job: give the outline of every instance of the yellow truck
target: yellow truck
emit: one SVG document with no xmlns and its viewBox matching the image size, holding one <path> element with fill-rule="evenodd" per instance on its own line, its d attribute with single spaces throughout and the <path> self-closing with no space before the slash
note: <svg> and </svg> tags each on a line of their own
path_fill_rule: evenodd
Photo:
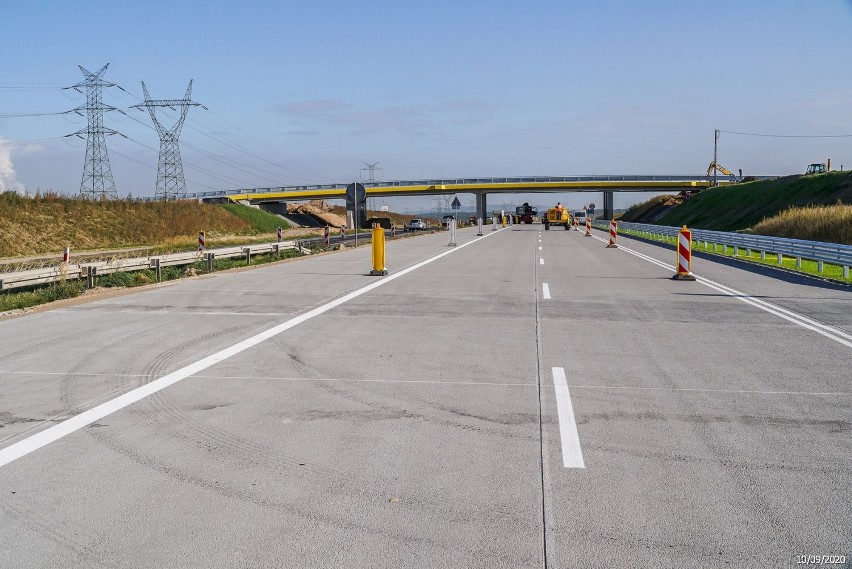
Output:
<svg viewBox="0 0 852 569">
<path fill-rule="evenodd" d="M 564 208 L 549 208 L 546 213 L 543 220 L 545 230 L 549 230 L 551 225 L 563 225 L 566 231 L 571 228 L 571 216 L 568 210 Z"/>
</svg>

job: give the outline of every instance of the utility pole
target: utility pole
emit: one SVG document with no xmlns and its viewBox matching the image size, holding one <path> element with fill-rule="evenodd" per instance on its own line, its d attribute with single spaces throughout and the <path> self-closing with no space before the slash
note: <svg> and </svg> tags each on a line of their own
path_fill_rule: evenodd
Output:
<svg viewBox="0 0 852 569">
<path fill-rule="evenodd" d="M 184 99 L 162 100 L 152 100 L 143 81 L 142 86 L 144 94 L 144 102 L 130 107 L 142 110 L 147 108 L 160 138 L 160 147 L 155 197 L 162 200 L 179 199 L 186 196 L 186 187 L 178 141 L 188 110 L 190 106 L 199 106 L 207 110 L 204 106 L 190 99 L 193 81 L 190 80 Z M 169 107 L 173 109 L 180 107 L 180 117 L 174 126 L 170 130 L 163 127 L 156 117 L 155 107 Z"/>
<path fill-rule="evenodd" d="M 714 134 L 714 147 L 713 170 L 713 186 L 717 188 L 717 178 L 718 168 L 717 155 L 718 143 L 720 132 L 718 129 L 715 129 Z"/>
<path fill-rule="evenodd" d="M 106 198 L 113 199 L 118 197 L 110 165 L 105 136 L 121 133 L 103 126 L 103 112 L 118 109 L 102 102 L 102 88 L 117 86 L 101 79 L 110 63 L 106 63 L 98 72 L 93 73 L 82 67 L 78 66 L 86 79 L 69 88 L 82 93 L 81 88 L 86 87 L 86 105 L 73 110 L 81 116 L 85 110 L 88 121 L 87 128 L 65 136 L 77 136 L 81 138 L 86 134 L 86 153 L 79 195 L 93 200 Z"/>
</svg>

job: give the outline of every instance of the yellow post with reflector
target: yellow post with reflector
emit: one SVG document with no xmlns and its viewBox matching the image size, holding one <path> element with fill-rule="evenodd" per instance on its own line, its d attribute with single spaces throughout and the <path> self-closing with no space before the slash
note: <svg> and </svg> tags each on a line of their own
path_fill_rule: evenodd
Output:
<svg viewBox="0 0 852 569">
<path fill-rule="evenodd" d="M 375 276 L 383 276 L 388 274 L 385 264 L 385 236 L 383 228 L 375 224 L 372 230 L 372 269 L 369 274 Z"/>
</svg>

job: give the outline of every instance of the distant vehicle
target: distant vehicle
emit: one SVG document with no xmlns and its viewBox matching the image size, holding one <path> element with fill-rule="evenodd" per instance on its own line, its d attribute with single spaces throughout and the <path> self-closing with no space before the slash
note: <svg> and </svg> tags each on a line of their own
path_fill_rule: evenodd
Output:
<svg viewBox="0 0 852 569">
<path fill-rule="evenodd" d="M 536 209 L 525 202 L 522 206 L 516 206 L 515 219 L 514 218 L 515 223 L 519 223 L 533 224 L 533 217 L 537 215 L 538 213 Z"/>
<path fill-rule="evenodd" d="M 406 227 L 407 230 L 410 231 L 424 230 L 428 229 L 428 225 L 423 219 L 415 218 L 410 221 Z"/>
<path fill-rule="evenodd" d="M 441 223 L 442 227 L 449 227 L 450 220 L 451 221 L 455 219 L 453 215 L 445 215 L 442 219 Z"/>
<path fill-rule="evenodd" d="M 571 226 L 571 216 L 567 209 L 560 207 L 558 208 L 551 208 L 547 210 L 543 220 L 545 230 L 549 230 L 551 225 L 563 225 L 565 230 L 569 230 Z"/>
<path fill-rule="evenodd" d="M 586 222 L 586 214 L 584 210 L 579 210 L 574 212 L 574 218 L 580 226 L 584 226 Z"/>
<path fill-rule="evenodd" d="M 808 165 L 805 175 L 822 174 L 827 172 L 826 164 L 822 163 L 816 163 Z"/>
</svg>

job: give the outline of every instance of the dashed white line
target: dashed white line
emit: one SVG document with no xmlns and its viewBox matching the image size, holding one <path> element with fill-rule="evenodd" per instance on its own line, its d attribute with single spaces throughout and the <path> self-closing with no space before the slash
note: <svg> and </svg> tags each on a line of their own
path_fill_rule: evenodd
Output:
<svg viewBox="0 0 852 569">
<path fill-rule="evenodd" d="M 542 290 L 543 298 L 546 299 L 551 299 L 550 291 L 548 283 L 542 283 Z"/>
<path fill-rule="evenodd" d="M 544 263 L 544 259 L 542 258 L 540 258 L 540 264 L 543 265 Z"/>
<path fill-rule="evenodd" d="M 540 252 L 542 250 L 542 246 L 539 246 L 538 249 Z"/>
<path fill-rule="evenodd" d="M 553 367 L 552 372 L 556 395 L 557 410 L 559 422 L 564 468 L 585 468 L 574 414 L 564 369 L 560 367 Z"/>
</svg>

